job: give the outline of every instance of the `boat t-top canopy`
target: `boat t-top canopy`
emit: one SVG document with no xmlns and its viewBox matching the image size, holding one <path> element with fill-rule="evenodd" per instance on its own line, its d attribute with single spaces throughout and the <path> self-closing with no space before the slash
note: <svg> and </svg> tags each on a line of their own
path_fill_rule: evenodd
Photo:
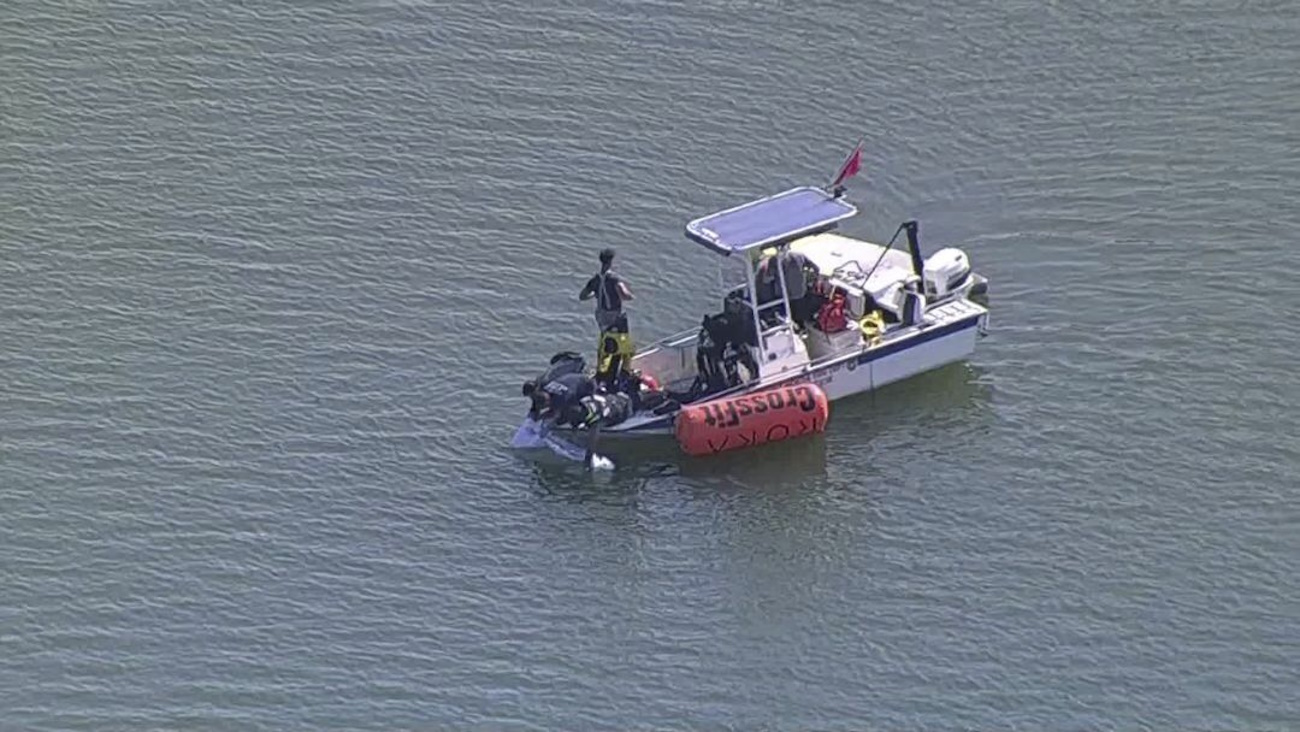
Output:
<svg viewBox="0 0 1300 732">
<path fill-rule="evenodd" d="M 857 207 L 819 188 L 805 185 L 690 221 L 686 227 L 687 237 L 725 255 L 752 250 L 833 228 L 836 223 L 857 214 Z"/>
</svg>

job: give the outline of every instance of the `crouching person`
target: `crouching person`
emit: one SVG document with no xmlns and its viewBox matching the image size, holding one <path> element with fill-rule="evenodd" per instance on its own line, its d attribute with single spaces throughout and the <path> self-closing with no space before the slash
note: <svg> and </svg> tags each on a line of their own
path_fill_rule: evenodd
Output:
<svg viewBox="0 0 1300 732">
<path fill-rule="evenodd" d="M 592 467 L 598 444 L 601 429 L 619 424 L 628 419 L 634 412 L 632 399 L 628 394 L 620 392 L 599 392 L 583 397 L 570 406 L 561 420 L 577 428 L 584 429 L 587 433 L 587 442 L 584 462 L 588 467 Z"/>
</svg>

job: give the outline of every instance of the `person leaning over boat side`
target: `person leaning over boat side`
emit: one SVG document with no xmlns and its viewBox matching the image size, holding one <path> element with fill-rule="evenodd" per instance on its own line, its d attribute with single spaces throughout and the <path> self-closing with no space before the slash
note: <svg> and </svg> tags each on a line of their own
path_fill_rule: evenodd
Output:
<svg viewBox="0 0 1300 732">
<path fill-rule="evenodd" d="M 584 398 L 597 393 L 598 385 L 595 380 L 581 372 L 568 372 L 560 375 L 544 383 L 525 382 L 523 389 L 524 395 L 530 397 L 532 405 L 528 416 L 540 422 L 548 429 L 553 426 L 565 424 L 570 410 Z"/>
<path fill-rule="evenodd" d="M 546 385 L 562 376 L 574 373 L 582 374 L 586 366 L 584 359 L 577 353 L 570 351 L 562 351 L 553 356 L 547 369 L 539 376 L 524 382 L 522 390 L 523 396 L 531 398 L 532 404 L 527 416 L 534 420 L 538 419 L 541 396 L 537 394 L 538 388 Z"/>
<path fill-rule="evenodd" d="M 564 374 L 539 387 L 535 382 L 525 382 L 524 393 L 533 399 L 529 417 L 539 421 L 543 436 L 554 428 L 568 426 L 586 431 L 584 463 L 589 468 L 593 466 L 602 427 L 619 423 L 630 417 L 634 411 L 634 401 L 628 394 L 607 392 L 593 379 L 580 372 Z"/>
<path fill-rule="evenodd" d="M 599 255 L 601 266 L 600 271 L 589 280 L 579 294 L 579 301 L 586 301 L 596 296 L 595 320 L 602 333 L 609 331 L 628 333 L 628 328 L 623 303 L 634 299 L 624 280 L 611 270 L 615 254 L 613 248 L 604 248 Z"/>
<path fill-rule="evenodd" d="M 588 470 L 594 468 L 602 428 L 620 423 L 630 417 L 634 411 L 630 397 L 624 393 L 611 393 L 599 390 L 569 404 L 557 422 L 562 425 L 566 423 L 574 428 L 583 430 L 587 434 L 583 461 Z"/>
</svg>

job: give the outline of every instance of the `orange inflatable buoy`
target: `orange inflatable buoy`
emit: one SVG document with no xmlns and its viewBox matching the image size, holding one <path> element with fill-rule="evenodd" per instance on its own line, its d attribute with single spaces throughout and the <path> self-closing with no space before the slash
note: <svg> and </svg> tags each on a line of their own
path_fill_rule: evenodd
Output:
<svg viewBox="0 0 1300 732">
<path fill-rule="evenodd" d="M 675 421 L 675 436 L 682 449 L 690 455 L 705 455 L 823 432 L 829 416 L 829 403 L 824 391 L 815 384 L 803 383 L 688 406 L 680 411 Z"/>
</svg>

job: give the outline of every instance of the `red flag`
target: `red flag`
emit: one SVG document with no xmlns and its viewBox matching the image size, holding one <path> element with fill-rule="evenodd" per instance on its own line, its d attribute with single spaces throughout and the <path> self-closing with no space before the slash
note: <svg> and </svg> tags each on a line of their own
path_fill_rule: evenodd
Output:
<svg viewBox="0 0 1300 732">
<path fill-rule="evenodd" d="M 830 187 L 833 189 L 838 187 L 847 180 L 858 173 L 861 168 L 861 162 L 862 144 L 860 141 L 840 168 L 833 181 Z"/>
</svg>

